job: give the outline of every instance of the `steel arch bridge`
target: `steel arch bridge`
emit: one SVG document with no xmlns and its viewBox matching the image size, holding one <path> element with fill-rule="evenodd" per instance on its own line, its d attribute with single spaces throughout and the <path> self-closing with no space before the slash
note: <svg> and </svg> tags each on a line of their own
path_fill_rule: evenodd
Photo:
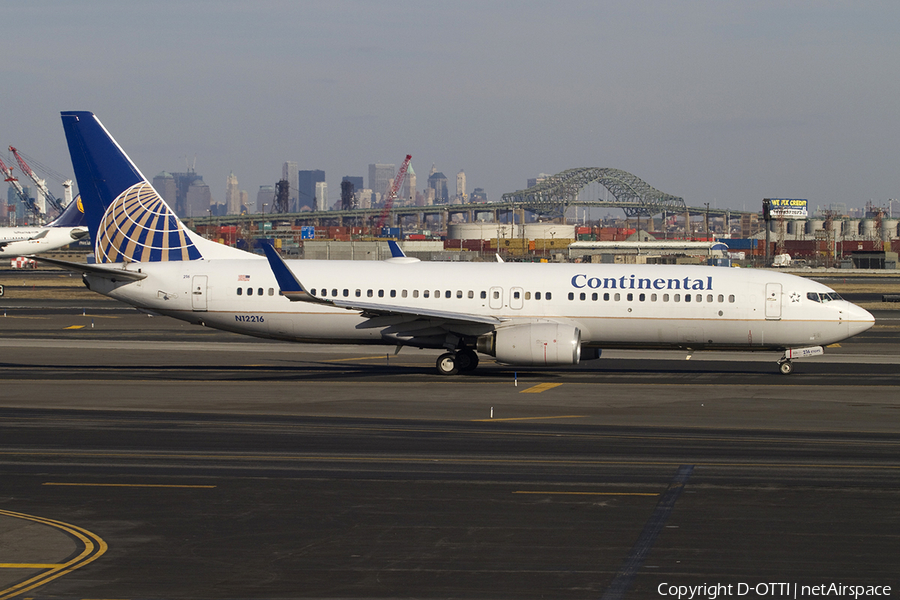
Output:
<svg viewBox="0 0 900 600">
<path fill-rule="evenodd" d="M 576 199 L 580 191 L 591 182 L 597 182 L 606 188 L 616 198 L 616 202 L 607 204 L 620 204 L 628 217 L 637 216 L 650 216 L 663 212 L 682 212 L 687 208 L 683 198 L 664 193 L 652 187 L 636 176 L 622 170 L 610 168 L 573 168 L 549 177 L 531 188 L 504 194 L 503 201 L 521 205 L 525 208 L 543 214 L 563 214 L 568 204 Z"/>
</svg>

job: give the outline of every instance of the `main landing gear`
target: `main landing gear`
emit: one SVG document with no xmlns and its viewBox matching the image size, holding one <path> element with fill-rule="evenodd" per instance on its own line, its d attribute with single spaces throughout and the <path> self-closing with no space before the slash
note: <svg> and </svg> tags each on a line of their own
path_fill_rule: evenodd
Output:
<svg viewBox="0 0 900 600">
<path fill-rule="evenodd" d="M 473 371 L 477 367 L 479 360 L 475 351 L 469 348 L 462 348 L 457 351 L 445 353 L 439 356 L 436 362 L 436 368 L 438 373 L 442 375 L 454 375 L 458 373 L 465 373 Z"/>
</svg>

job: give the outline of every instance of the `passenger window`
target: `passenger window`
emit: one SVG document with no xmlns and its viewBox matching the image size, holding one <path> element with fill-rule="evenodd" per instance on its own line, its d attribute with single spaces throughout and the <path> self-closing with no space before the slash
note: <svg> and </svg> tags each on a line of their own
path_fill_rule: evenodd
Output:
<svg viewBox="0 0 900 600">
<path fill-rule="evenodd" d="M 269 288 L 268 291 L 268 295 L 270 296 L 274 296 L 274 288 Z"/>
<path fill-rule="evenodd" d="M 627 301 L 633 301 L 633 293 L 628 293 L 626 297 Z"/>
<path fill-rule="evenodd" d="M 604 301 L 609 301 L 610 299 L 610 295 L 607 291 L 607 293 L 604 293 L 603 298 Z"/>
<path fill-rule="evenodd" d="M 499 291 L 495 291 L 497 290 L 493 291 L 493 297 L 494 299 L 498 299 L 500 298 L 500 294 Z"/>
<path fill-rule="evenodd" d="M 570 300 L 574 300 L 574 294 L 573 292 L 569 292 L 568 295 L 568 299 Z"/>
<path fill-rule="evenodd" d="M 367 297 L 372 298 L 374 294 L 372 289 L 368 289 L 367 292 Z"/>
<path fill-rule="evenodd" d="M 247 295 L 250 296 L 253 294 L 253 288 L 247 288 Z"/>
<path fill-rule="evenodd" d="M 531 298 L 531 292 L 525 292 L 524 299 L 526 300 L 530 300 Z"/>
<path fill-rule="evenodd" d="M 583 291 L 581 294 L 580 292 L 580 300 L 584 301 L 586 299 L 586 295 Z"/>
<path fill-rule="evenodd" d="M 729 303 L 734 303 L 735 301 L 735 296 L 733 295 L 729 295 Z"/>
<path fill-rule="evenodd" d="M 691 295 L 689 294 L 685 294 L 684 297 L 684 301 L 687 302 L 691 302 Z"/>
<path fill-rule="evenodd" d="M 331 295 L 336 297 L 337 295 L 338 297 L 338 290 L 336 289 L 332 289 Z M 343 290 L 345 297 L 349 295 L 349 291 L 346 289 Z"/>
<path fill-rule="evenodd" d="M 547 292 L 545 295 L 545 299 L 547 300 L 551 300 L 552 298 L 552 294 L 551 292 Z"/>
<path fill-rule="evenodd" d="M 316 290 L 314 289 L 313 288 L 310 292 L 311 295 L 316 296 Z M 326 290 L 323 290 L 323 296 L 325 291 Z"/>
<path fill-rule="evenodd" d="M 447 290 L 445 293 L 445 298 L 450 298 L 452 297 L 452 293 L 451 290 Z"/>
<path fill-rule="evenodd" d="M 243 294 L 243 288 L 237 288 L 237 295 L 239 295 L 239 296 Z"/>
<path fill-rule="evenodd" d="M 441 296 L 440 292 L 439 290 L 435 290 L 434 295 L 435 298 L 440 298 Z"/>
<path fill-rule="evenodd" d="M 403 298 L 407 298 L 407 289 L 406 291 L 405 289 L 401 291 L 401 297 Z"/>
<path fill-rule="evenodd" d="M 696 302 L 698 302 L 698 303 L 703 301 L 703 295 L 701 294 L 696 294 Z"/>
<path fill-rule="evenodd" d="M 264 295 L 264 291 L 263 288 L 258 288 L 257 291 L 257 295 L 261 295 L 260 296 Z"/>
<path fill-rule="evenodd" d="M 418 298 L 419 296 L 419 292 L 418 290 L 414 290 L 413 293 L 413 298 Z"/>
<path fill-rule="evenodd" d="M 620 293 L 615 293 L 614 296 L 614 301 L 619 302 L 621 297 L 620 294 Z"/>
<path fill-rule="evenodd" d="M 644 293 L 640 293 L 638 297 L 638 299 L 640 302 L 644 302 L 645 300 L 645 295 Z"/>
<path fill-rule="evenodd" d="M 395 298 L 396 296 L 396 290 L 392 290 L 394 289 L 390 290 L 390 296 L 391 298 Z"/>
<path fill-rule="evenodd" d="M 518 291 L 514 291 L 513 294 L 513 296 L 515 299 L 519 299 L 520 297 L 520 292 Z"/>
<path fill-rule="evenodd" d="M 707 302 L 711 303 L 715 300 L 713 300 L 713 295 L 709 294 L 707 296 Z"/>
<path fill-rule="evenodd" d="M 384 296 L 384 290 L 378 290 L 378 296 L 379 298 L 383 298 Z"/>
<path fill-rule="evenodd" d="M 474 292 L 471 290 L 469 290 L 468 293 L 468 297 L 469 299 L 473 299 L 474 297 Z"/>
<path fill-rule="evenodd" d="M 429 294 L 430 294 L 429 290 L 424 290 L 423 293 L 423 297 L 425 298 L 429 298 Z"/>
<path fill-rule="evenodd" d="M 724 301 L 724 295 L 720 294 L 718 296 L 718 301 L 719 303 L 723 303 Z"/>
<path fill-rule="evenodd" d="M 669 302 L 670 296 L 669 298 L 669 294 L 663 294 L 662 298 L 663 302 Z"/>
<path fill-rule="evenodd" d="M 463 294 L 462 290 L 457 290 L 457 298 L 459 299 L 463 298 Z"/>
<path fill-rule="evenodd" d="M 653 293 L 655 294 L 651 294 L 650 300 L 652 301 L 650 302 L 656 302 L 657 300 L 657 294 Z"/>
<path fill-rule="evenodd" d="M 674 302 L 680 302 L 680 294 L 674 294 Z"/>
<path fill-rule="evenodd" d="M 594 292 L 591 297 L 592 301 L 597 301 L 598 299 L 598 293 Z"/>
<path fill-rule="evenodd" d="M 535 292 L 535 299 L 537 300 L 541 300 L 541 292 Z"/>
<path fill-rule="evenodd" d="M 357 297 L 361 297 L 361 291 L 360 289 L 356 289 L 355 292 L 355 296 Z"/>
<path fill-rule="evenodd" d="M 486 291 L 481 291 L 480 293 L 480 297 L 481 299 L 485 299 L 487 298 L 487 294 Z"/>
</svg>

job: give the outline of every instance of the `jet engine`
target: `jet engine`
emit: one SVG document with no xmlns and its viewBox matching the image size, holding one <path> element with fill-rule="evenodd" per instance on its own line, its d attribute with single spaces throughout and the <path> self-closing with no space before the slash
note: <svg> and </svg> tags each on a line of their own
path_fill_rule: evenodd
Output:
<svg viewBox="0 0 900 600">
<path fill-rule="evenodd" d="M 476 348 L 479 352 L 496 357 L 500 363 L 523 365 L 570 365 L 579 363 L 581 352 L 581 336 L 580 329 L 571 325 L 549 322 L 515 325 L 500 328 L 478 338 Z"/>
</svg>

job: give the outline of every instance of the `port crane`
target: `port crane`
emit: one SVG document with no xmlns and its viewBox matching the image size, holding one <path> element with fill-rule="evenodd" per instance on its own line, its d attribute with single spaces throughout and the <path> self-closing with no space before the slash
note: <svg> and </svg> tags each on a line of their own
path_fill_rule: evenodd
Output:
<svg viewBox="0 0 900 600">
<path fill-rule="evenodd" d="M 9 150 L 13 153 L 18 163 L 21 170 L 32 179 L 37 187 L 47 200 L 53 209 L 61 214 L 65 207 L 65 204 L 55 197 L 49 190 L 46 185 L 46 181 L 38 177 L 30 167 L 15 147 L 9 145 Z M 72 180 L 65 180 L 62 184 L 67 191 L 71 190 Z"/>
<path fill-rule="evenodd" d="M 409 167 L 411 155 L 406 155 L 405 159 L 398 172 L 389 190 L 388 195 L 384 203 L 384 207 L 377 223 L 377 228 L 382 228 L 387 220 L 394 201 Z"/>
<path fill-rule="evenodd" d="M 11 167 L 8 167 L 0 158 L 0 171 L 2 171 L 4 177 L 4 181 L 10 183 L 26 209 L 34 215 L 38 219 L 42 219 L 44 216 L 40 209 L 32 198 L 28 197 L 18 180 L 13 174 Z"/>
</svg>

